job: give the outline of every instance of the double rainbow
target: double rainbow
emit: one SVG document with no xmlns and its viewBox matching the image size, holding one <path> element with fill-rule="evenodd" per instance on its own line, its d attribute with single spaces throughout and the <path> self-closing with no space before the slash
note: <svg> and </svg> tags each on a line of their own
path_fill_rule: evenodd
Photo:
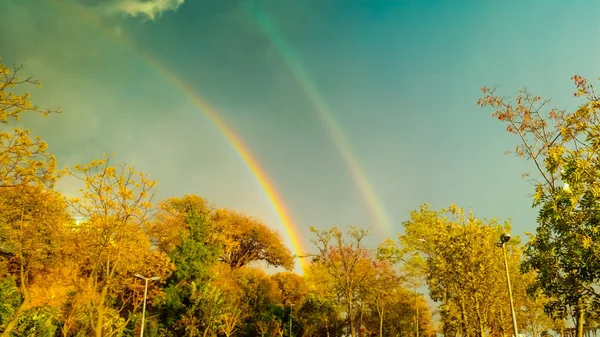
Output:
<svg viewBox="0 0 600 337">
<path fill-rule="evenodd" d="M 78 5 L 68 1 L 52 0 L 55 6 L 70 14 L 71 17 L 78 18 L 81 22 L 91 26 L 108 35 L 126 49 L 140 56 L 148 65 L 152 69 L 158 73 L 174 86 L 210 120 L 231 145 L 251 172 L 263 190 L 278 216 L 286 234 L 285 239 L 289 240 L 292 251 L 298 259 L 299 271 L 303 271 L 305 264 L 303 256 L 306 252 L 302 244 L 299 230 L 292 220 L 290 213 L 280 195 L 252 152 L 232 127 L 228 125 L 220 113 L 209 104 L 207 100 L 200 95 L 175 73 L 151 56 L 141 50 L 130 40 L 123 35 L 117 34 L 102 23 L 99 17 Z"/>
<path fill-rule="evenodd" d="M 152 56 L 137 47 L 135 43 L 123 35 L 115 32 L 103 24 L 99 17 L 82 7 L 70 1 L 60 0 L 51 0 L 57 8 L 61 9 L 71 16 L 109 36 L 119 43 L 124 48 L 136 54 L 146 62 L 150 68 L 157 72 L 174 86 L 212 122 L 231 145 L 251 172 L 268 198 L 281 222 L 292 250 L 299 259 L 300 272 L 305 268 L 305 262 L 302 257 L 306 251 L 302 245 L 300 232 L 292 220 L 290 213 L 281 197 L 266 173 L 248 147 L 232 127 L 228 125 L 220 113 L 209 104 L 207 100 L 203 97 L 179 76 Z M 246 10 L 263 33 L 277 49 L 307 95 L 313 103 L 318 117 L 323 123 L 351 173 L 352 177 L 378 226 L 386 235 L 391 229 L 391 223 L 390 218 L 376 194 L 357 158 L 351 145 L 340 125 L 336 120 L 331 109 L 304 68 L 300 59 L 283 35 L 278 29 L 274 21 L 259 7 L 249 0 L 245 5 Z"/>
</svg>

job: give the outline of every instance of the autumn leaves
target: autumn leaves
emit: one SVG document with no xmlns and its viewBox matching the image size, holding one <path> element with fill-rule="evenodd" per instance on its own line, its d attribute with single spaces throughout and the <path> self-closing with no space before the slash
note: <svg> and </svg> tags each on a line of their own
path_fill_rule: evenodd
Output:
<svg viewBox="0 0 600 337">
<path fill-rule="evenodd" d="M 419 210 L 411 211 L 409 220 L 404 224 L 405 233 L 400 236 L 400 241 L 396 250 L 388 244 L 380 252 L 404 261 L 406 275 L 426 280 L 431 299 L 440 303 L 439 312 L 442 332 L 446 335 L 475 336 L 498 335 L 508 335 L 512 330 L 511 316 L 506 285 L 502 251 L 497 245 L 501 233 L 510 232 L 509 223 L 501 223 L 495 220 L 482 220 L 454 205 L 438 211 L 424 204 Z M 508 261 L 513 287 L 513 295 L 518 309 L 517 320 L 520 329 L 536 335 L 547 330 L 560 330 L 561 322 L 556 322 L 545 316 L 543 306 L 548 300 L 538 293 L 534 301 L 526 292 L 533 278 L 533 273 L 520 274 L 519 267 L 523 249 L 517 237 L 508 242 Z"/>
<path fill-rule="evenodd" d="M 62 335 L 122 336 L 127 330 L 139 328 L 137 313 L 142 303 L 143 286 L 132 276 L 136 273 L 160 277 L 160 282 L 151 284 L 149 299 L 163 298 L 159 313 L 169 310 L 169 300 L 180 295 L 179 306 L 185 309 L 171 322 L 173 327 L 183 324 L 183 330 L 191 328 L 185 323 L 190 314 L 197 314 L 188 305 L 198 298 L 198 292 L 209 296 L 208 300 L 219 299 L 220 307 L 241 310 L 245 307 L 237 302 L 227 304 L 223 289 L 209 282 L 218 268 L 230 278 L 232 272 L 258 260 L 274 266 L 292 268 L 294 261 L 278 234 L 259 221 L 230 210 L 210 208 L 204 199 L 194 196 L 165 200 L 156 207 L 153 203 L 156 182 L 129 166 L 114 164 L 110 155 L 58 173 L 54 156 L 47 152 L 47 144 L 38 138 L 32 139 L 28 130 L 16 129 L 0 133 L 0 271 L 2 301 L 10 304 L 0 308 L 0 332 L 5 336 L 35 333 L 39 336 Z M 32 79 L 20 80 L 16 73 L 20 68 L 10 69 L 0 64 L 0 122 L 8 125 L 28 111 L 47 115 L 54 111 L 40 109 L 31 103 L 29 94 L 15 95 L 12 90 L 23 91 L 27 84 L 39 84 Z M 203 332 L 217 335 L 227 326 L 229 333 L 238 328 L 240 316 L 230 316 L 226 310 L 220 312 Z M 68 199 L 52 189 L 58 178 L 68 174 L 81 182 L 80 196 Z M 84 220 L 75 223 L 73 216 Z"/>
<path fill-rule="evenodd" d="M 501 251 L 496 245 L 500 233 L 511 230 L 508 224 L 478 218 L 455 205 L 436 211 L 425 205 L 411 213 L 397 242 L 390 239 L 372 250 L 365 245 L 366 231 L 352 227 L 347 233 L 336 227 L 326 230 L 312 229 L 315 251 L 312 262 L 303 276 L 288 272 L 267 275 L 259 265 L 291 270 L 295 260 L 280 236 L 261 221 L 232 210 L 216 208 L 199 196 L 191 195 L 155 202 L 156 182 L 130 166 L 114 164 L 111 155 L 59 172 L 53 155 L 47 151 L 47 143 L 22 129 L 0 131 L 0 308 L 0 332 L 5 336 L 35 335 L 40 336 L 127 336 L 138 333 L 144 285 L 132 275 L 140 274 L 161 279 L 150 284 L 146 334 L 157 336 L 368 336 L 433 336 L 436 332 L 425 298 L 417 293 L 418 286 L 427 285 L 431 299 L 438 303 L 439 331 L 448 336 L 502 336 L 510 334 L 511 326 Z M 598 224 L 600 129 L 600 101 L 585 78 L 575 77 L 578 98 L 585 101 L 573 112 L 547 108 L 548 102 L 523 90 L 513 103 L 485 88 L 478 105 L 494 108 L 493 116 L 520 140 L 515 154 L 530 161 L 537 172 L 528 176 L 536 183 L 532 202 L 540 210 L 537 231 L 524 247 L 516 236 L 508 245 L 508 259 L 520 331 L 537 336 L 548 329 L 563 333 L 567 317 L 576 319 L 578 336 L 598 325 L 600 265 L 600 232 Z M 38 83 L 30 79 L 20 80 L 13 69 L 0 65 L 0 121 L 8 127 L 26 111 L 46 115 L 57 111 L 43 110 L 32 104 L 28 94 L 12 94 L 14 87 Z M 62 175 L 69 175 L 82 183 L 78 197 L 68 199 L 52 188 Z"/>
<path fill-rule="evenodd" d="M 47 152 L 47 144 L 38 137 L 32 139 L 29 130 L 16 128 L 11 131 L 0 131 L 0 187 L 37 183 L 52 186 L 56 180 L 56 162 L 54 156 Z M 20 95 L 14 94 L 12 90 L 15 86 L 32 85 L 40 84 L 31 78 L 22 80 L 16 76 L 21 67 L 9 68 L 0 63 L 0 123 L 7 125 L 13 121 L 18 121 L 23 112 L 35 112 L 46 116 L 60 110 L 43 110 L 31 103 L 29 94 L 25 93 Z"/>
<path fill-rule="evenodd" d="M 292 270 L 295 260 L 279 235 L 259 220 L 232 210 L 216 208 L 199 196 L 191 195 L 155 202 L 156 182 L 129 166 L 114 163 L 111 155 L 58 172 L 55 159 L 41 139 L 31 139 L 28 131 L 19 129 L 0 133 L 0 293 L 3 297 L 0 307 L 0 332 L 3 336 L 127 336 L 139 333 L 144 284 L 133 275 L 140 274 L 159 279 L 149 284 L 145 334 L 157 336 L 271 336 L 296 335 L 315 336 L 364 335 L 369 332 L 385 335 L 405 335 L 417 330 L 424 336 L 434 335 L 430 312 L 422 295 L 416 295 L 404 287 L 394 265 L 388 261 L 378 259 L 374 251 L 366 249 L 361 243 L 366 233 L 352 230 L 347 241 L 339 230 L 316 232 L 319 257 L 303 277 L 288 271 L 267 275 L 261 266 L 275 267 Z M 15 95 L 11 93 L 12 87 L 38 83 L 30 79 L 21 81 L 3 65 L 0 69 L 0 121 L 9 124 L 25 112 L 52 113 L 35 107 L 27 94 Z M 82 187 L 74 198 L 67 198 L 53 189 L 57 179 L 67 175 L 79 182 Z"/>
<path fill-rule="evenodd" d="M 599 298 L 598 283 L 600 279 L 600 232 L 598 224 L 600 189 L 600 166 L 598 154 L 600 150 L 600 98 L 596 94 L 592 85 L 583 77 L 577 75 L 572 78 L 576 89 L 574 96 L 579 99 L 579 105 L 573 112 L 549 107 L 549 102 L 522 89 L 514 102 L 496 95 L 494 91 L 484 87 L 483 96 L 479 101 L 479 106 L 490 107 L 494 110 L 493 116 L 506 125 L 509 132 L 517 136 L 518 142 L 516 154 L 532 163 L 533 173 L 527 175 L 534 183 L 533 206 L 539 209 L 537 230 L 525 248 L 522 270 L 533 274 L 530 292 L 544 294 L 548 300 L 544 307 L 551 317 L 562 320 L 572 317 L 576 324 L 577 337 L 582 337 L 587 330 L 595 330 L 598 326 Z"/>
</svg>

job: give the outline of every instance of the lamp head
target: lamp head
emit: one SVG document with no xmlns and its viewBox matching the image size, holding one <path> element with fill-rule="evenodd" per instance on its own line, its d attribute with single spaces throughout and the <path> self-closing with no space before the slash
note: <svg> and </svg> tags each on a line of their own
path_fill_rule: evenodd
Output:
<svg viewBox="0 0 600 337">
<path fill-rule="evenodd" d="M 510 234 L 504 233 L 502 235 L 501 233 L 500 240 L 502 244 L 503 244 L 508 242 L 511 238 Z"/>
<path fill-rule="evenodd" d="M 155 277 L 151 277 L 150 280 L 155 281 L 161 280 L 160 279 L 160 277 L 156 276 Z"/>
<path fill-rule="evenodd" d="M 145 279 L 143 280 L 147 279 L 143 276 L 139 274 L 136 274 L 133 276 L 141 279 Z"/>
</svg>

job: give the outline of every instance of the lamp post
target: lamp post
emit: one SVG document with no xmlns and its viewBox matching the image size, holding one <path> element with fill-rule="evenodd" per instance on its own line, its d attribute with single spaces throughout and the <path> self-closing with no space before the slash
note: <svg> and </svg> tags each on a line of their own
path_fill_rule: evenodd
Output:
<svg viewBox="0 0 600 337">
<path fill-rule="evenodd" d="M 416 308 L 416 337 L 419 337 L 420 335 L 419 318 L 419 308 L 418 303 L 417 301 Z"/>
<path fill-rule="evenodd" d="M 511 238 L 510 234 L 503 233 L 500 237 L 500 241 L 499 245 L 500 245 L 503 251 L 503 255 L 506 275 L 508 292 L 509 296 L 512 320 L 514 332 L 515 337 L 519 337 L 514 305 L 512 293 L 512 289 L 510 280 L 508 264 L 506 249 L 506 244 Z"/>
<path fill-rule="evenodd" d="M 143 306 L 143 312 L 141 325 L 140 336 L 143 337 L 144 327 L 145 318 L 146 304 L 148 285 L 148 281 L 156 281 L 160 279 L 161 278 L 156 276 L 154 277 L 147 278 L 139 274 L 135 274 L 134 276 L 141 279 L 145 281 L 144 299 Z"/>
</svg>

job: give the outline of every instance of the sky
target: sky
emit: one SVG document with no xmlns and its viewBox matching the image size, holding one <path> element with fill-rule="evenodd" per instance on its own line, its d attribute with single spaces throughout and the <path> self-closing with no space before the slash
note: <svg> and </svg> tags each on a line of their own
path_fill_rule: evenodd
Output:
<svg viewBox="0 0 600 337">
<path fill-rule="evenodd" d="M 514 97 L 523 86 L 552 101 L 555 107 L 572 108 L 577 105 L 570 76 L 578 74 L 594 79 L 600 76 L 597 17 L 599 1 L 564 1 L 304 0 L 209 1 L 205 0 L 5 0 L 0 3 L 0 55 L 4 63 L 24 64 L 23 73 L 37 77 L 44 87 L 30 90 L 36 103 L 44 107 L 62 107 L 64 114 L 47 118 L 25 118 L 22 123 L 46 139 L 62 166 L 71 166 L 110 153 L 159 181 L 159 198 L 197 193 L 219 206 L 238 210 L 259 218 L 280 233 L 288 245 L 295 234 L 307 250 L 311 250 L 309 226 L 325 229 L 333 225 L 370 228 L 373 247 L 385 237 L 395 238 L 412 210 L 427 202 L 437 209 L 456 203 L 483 218 L 511 219 L 514 236 L 535 230 L 536 210 L 531 208 L 532 187 L 520 174 L 533 169 L 531 163 L 503 154 L 519 144 L 491 115 L 493 111 L 476 106 L 481 86 L 499 85 L 499 93 Z M 189 92 L 203 97 L 254 155 L 277 190 L 299 232 L 288 232 L 260 184 L 221 131 L 172 79 L 187 86 Z M 385 225 L 373 210 L 377 205 L 389 220 Z M 76 188 L 65 182 L 59 188 L 70 194 Z M 370 199 L 365 197 L 365 187 L 373 192 Z"/>
</svg>

